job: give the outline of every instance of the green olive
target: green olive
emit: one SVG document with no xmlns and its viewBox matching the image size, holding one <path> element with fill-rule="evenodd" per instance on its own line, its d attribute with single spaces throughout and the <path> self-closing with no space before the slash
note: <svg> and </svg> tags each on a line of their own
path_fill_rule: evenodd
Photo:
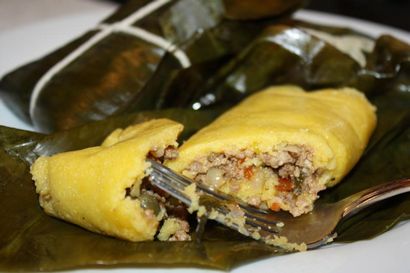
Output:
<svg viewBox="0 0 410 273">
<path fill-rule="evenodd" d="M 140 201 L 141 207 L 144 209 L 148 209 L 153 211 L 155 215 L 158 215 L 160 212 L 161 211 L 160 206 L 158 201 L 153 195 L 146 193 L 142 193 L 138 198 Z"/>
</svg>

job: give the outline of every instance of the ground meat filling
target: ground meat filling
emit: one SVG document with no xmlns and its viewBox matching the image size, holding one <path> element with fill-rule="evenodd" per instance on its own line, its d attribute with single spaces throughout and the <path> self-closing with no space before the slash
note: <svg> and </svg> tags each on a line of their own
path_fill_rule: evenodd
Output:
<svg viewBox="0 0 410 273">
<path fill-rule="evenodd" d="M 184 241 L 192 239 L 189 234 L 188 212 L 186 206 L 178 200 L 170 196 L 165 192 L 155 186 L 150 182 L 148 177 L 145 177 L 140 186 L 137 187 L 136 185 L 126 189 L 126 195 L 134 199 L 138 199 L 147 217 L 151 217 L 160 220 L 160 227 L 169 219 L 171 219 L 177 223 L 179 228 L 174 228 L 174 233 L 166 237 L 162 237 L 158 239 L 165 238 L 170 241 Z M 171 160 L 177 158 L 178 154 L 176 147 L 172 146 L 166 147 L 153 147 L 147 156 L 148 158 L 156 160 L 161 163 L 167 160 Z"/>
<path fill-rule="evenodd" d="M 270 209 L 274 211 L 283 210 L 289 211 L 292 215 L 297 216 L 310 211 L 314 200 L 318 198 L 317 193 L 326 187 L 317 182 L 321 171 L 314 168 L 312 157 L 313 152 L 309 148 L 302 145 L 284 145 L 268 153 L 257 154 L 250 150 L 246 150 L 221 153 L 213 153 L 190 164 L 188 168 L 184 170 L 183 174 L 196 180 L 227 193 L 235 195 L 254 206 L 265 209 Z"/>
</svg>

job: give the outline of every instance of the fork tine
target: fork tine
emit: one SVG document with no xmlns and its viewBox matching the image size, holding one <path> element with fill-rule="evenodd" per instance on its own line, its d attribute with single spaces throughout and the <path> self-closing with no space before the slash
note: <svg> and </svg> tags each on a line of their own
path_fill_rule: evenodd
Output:
<svg viewBox="0 0 410 273">
<path fill-rule="evenodd" d="M 150 174 L 150 181 L 156 186 L 179 200 L 188 206 L 192 205 L 191 204 L 191 200 L 183 191 L 183 189 L 178 186 L 178 183 L 172 183 L 172 180 L 168 179 L 162 175 L 162 174 L 155 170 Z"/>
<path fill-rule="evenodd" d="M 262 216 L 268 213 L 263 210 L 250 206 L 241 200 L 234 197 L 217 191 L 209 188 L 201 183 L 195 183 L 198 188 L 205 193 L 214 197 L 222 201 L 238 204 L 244 211 L 247 217 L 253 218 L 256 221 L 264 222 L 267 224 L 271 224 L 274 222 L 272 220 L 268 220 Z M 149 160 L 155 173 L 165 178 L 164 183 L 173 184 L 176 188 L 184 190 L 186 186 L 188 186 L 195 182 L 183 176 L 177 174 L 165 166 L 153 160 L 149 159 Z"/>
<path fill-rule="evenodd" d="M 259 225 L 263 226 L 268 225 L 268 226 L 273 224 L 272 219 L 268 220 L 264 217 L 268 212 L 250 206 L 241 200 L 229 195 L 211 189 L 204 185 L 200 183 L 195 183 L 197 187 L 203 192 L 216 198 L 222 202 L 223 201 L 234 203 L 238 204 L 244 211 L 246 217 L 253 219 L 253 222 L 264 222 Z M 177 174 L 165 166 L 153 160 L 149 160 L 156 175 L 160 175 L 166 179 L 162 182 L 164 183 L 173 184 L 177 188 L 183 191 L 187 185 L 188 186 L 194 182 L 187 178 L 183 176 Z M 276 225 L 279 221 L 275 222 L 275 226 Z"/>
<path fill-rule="evenodd" d="M 256 213 L 263 214 L 267 214 L 268 212 L 255 207 L 251 207 L 246 203 L 241 200 L 230 195 L 228 195 L 210 188 L 202 183 L 195 183 L 198 189 L 221 200 L 224 200 L 229 202 L 236 203 L 242 208 L 247 211 L 252 211 Z M 183 176 L 177 174 L 167 167 L 153 160 L 148 159 L 154 171 L 156 171 L 169 179 L 171 184 L 172 182 L 175 186 L 182 189 L 191 184 L 195 182 Z"/>
<path fill-rule="evenodd" d="M 231 197 L 231 196 L 216 192 L 200 184 L 195 183 L 199 189 L 206 194 L 206 199 L 203 195 L 200 200 L 201 204 L 205 206 L 208 213 L 209 213 L 213 210 L 218 212 L 218 216 L 214 219 L 224 225 L 234 229 L 247 236 L 251 235 L 253 231 L 257 231 L 262 230 L 266 232 L 268 236 L 277 235 L 281 228 L 280 222 L 264 218 L 265 213 L 261 214 L 259 210 L 252 208 L 243 202 Z M 191 200 L 184 192 L 185 187 L 189 186 L 193 182 L 187 178 L 174 173 L 173 171 L 153 160 L 149 160 L 152 166 L 152 171 L 150 175 L 152 183 L 189 206 L 191 205 Z M 242 226 L 232 220 L 231 210 L 226 206 L 229 204 L 237 204 L 244 214 L 244 225 Z M 265 235 L 260 239 L 265 239 Z"/>
<path fill-rule="evenodd" d="M 190 185 L 192 182 L 189 181 L 180 176 L 175 175 L 172 171 L 164 166 L 153 160 L 149 160 L 149 163 L 150 161 L 153 172 L 164 177 L 168 178 L 170 182 L 171 183 L 176 187 L 180 189 L 184 189 L 185 187 Z"/>
</svg>

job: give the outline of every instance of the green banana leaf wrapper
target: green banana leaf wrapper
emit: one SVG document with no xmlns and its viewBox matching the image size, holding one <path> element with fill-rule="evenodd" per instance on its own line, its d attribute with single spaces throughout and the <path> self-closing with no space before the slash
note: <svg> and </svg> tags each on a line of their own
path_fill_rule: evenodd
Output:
<svg viewBox="0 0 410 273">
<path fill-rule="evenodd" d="M 188 65 L 177 59 L 173 53 L 178 48 L 184 53 L 191 64 L 232 56 L 246 45 L 267 25 L 285 16 L 303 4 L 303 0 L 241 0 L 170 0 L 156 10 L 130 24 L 143 32 L 162 38 L 176 47 L 169 50 L 123 30 L 116 30 L 92 46 L 61 69 L 41 88 L 30 114 L 30 106 L 33 90 L 44 74 L 71 53 L 88 41 L 102 33 L 97 28 L 86 33 L 82 36 L 42 58 L 16 69 L 3 77 L 0 83 L 0 91 L 4 101 L 20 118 L 33 125 L 40 131 L 47 132 L 74 127 L 95 120 L 101 120 L 109 116 L 130 112 L 130 108 L 141 110 L 157 109 L 156 105 L 158 94 L 156 90 L 169 81 L 174 72 Z M 129 0 L 111 16 L 100 23 L 107 25 L 114 25 L 124 19 L 155 1 L 143 0 Z"/>
<path fill-rule="evenodd" d="M 351 86 L 363 91 L 370 98 L 386 92 L 392 93 L 397 92 L 403 96 L 407 96 L 409 72 L 408 67 L 410 59 L 410 45 L 389 35 L 383 35 L 374 39 L 348 29 L 321 26 L 299 21 L 289 21 L 282 24 L 269 25 L 245 48 L 233 58 L 219 66 L 212 61 L 194 65 L 189 68 L 180 70 L 175 78 L 161 94 L 166 94 L 159 102 L 161 107 L 184 107 L 188 106 L 194 109 L 212 108 L 216 105 L 231 104 L 236 103 L 247 96 L 271 85 L 286 84 L 296 84 L 308 90 L 312 90 L 321 88 Z M 321 35 L 331 36 L 331 42 L 326 41 Z M 355 43 L 355 48 L 349 47 L 349 43 Z M 344 43 L 348 48 L 342 49 Z"/>
</svg>

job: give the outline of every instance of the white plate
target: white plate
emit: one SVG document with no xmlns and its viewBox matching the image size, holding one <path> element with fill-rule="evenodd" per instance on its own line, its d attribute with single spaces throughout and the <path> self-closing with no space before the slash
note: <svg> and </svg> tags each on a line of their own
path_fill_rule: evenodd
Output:
<svg viewBox="0 0 410 273">
<path fill-rule="evenodd" d="M 373 272 L 371 273 L 384 272 L 404 273 L 410 271 L 410 222 L 399 225 L 391 231 L 371 240 L 345 244 L 335 244 L 317 250 L 264 259 L 242 266 L 232 271 L 237 273 L 246 272 L 317 273 Z M 0 76 L 15 67 L 42 55 L 73 38 L 92 26 L 111 11 L 113 7 L 106 5 L 102 9 L 68 16 L 43 20 L 31 25 L 25 25 L 0 33 Z M 296 14 L 297 18 L 308 20 L 313 22 L 351 27 L 374 36 L 384 33 L 392 34 L 410 43 L 410 37 L 409 33 L 388 27 L 359 20 L 311 11 L 301 11 Z M 23 123 L 8 110 L 0 99 L 0 124 L 23 129 L 33 129 L 28 125 Z M 164 272 L 164 268 L 158 269 L 145 268 L 141 269 L 125 269 L 107 269 L 106 271 L 119 273 L 132 272 Z M 212 270 L 189 268 L 173 268 L 166 271 L 191 273 L 198 272 L 220 272 Z M 78 270 L 75 272 L 100 272 L 100 270 Z"/>
</svg>

